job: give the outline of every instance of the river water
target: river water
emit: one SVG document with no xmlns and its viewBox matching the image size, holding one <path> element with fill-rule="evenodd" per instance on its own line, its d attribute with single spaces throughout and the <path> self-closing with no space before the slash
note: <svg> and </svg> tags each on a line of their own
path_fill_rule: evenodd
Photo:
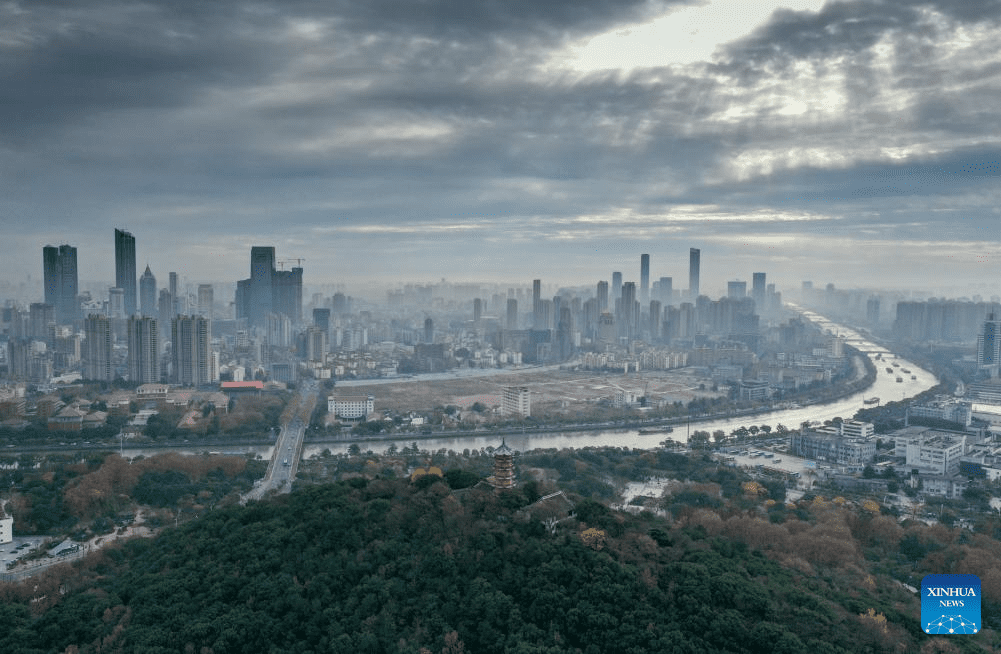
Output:
<svg viewBox="0 0 1001 654">
<path fill-rule="evenodd" d="M 672 434 L 640 434 L 638 430 L 572 431 L 504 436 L 508 445 L 518 451 L 552 448 L 574 448 L 612 446 L 645 449 L 653 449 L 667 438 L 685 443 L 690 429 L 708 431 L 723 430 L 728 434 L 741 426 L 782 424 L 791 429 L 798 428 L 803 422 L 828 420 L 838 416 L 849 420 L 863 405 L 863 399 L 879 397 L 881 402 L 896 401 L 915 396 L 938 384 L 935 376 L 882 347 L 866 340 L 856 332 L 808 311 L 802 311 L 805 317 L 833 333 L 844 337 L 846 343 L 873 357 L 877 354 L 883 355 L 881 361 L 874 361 L 877 372 L 875 383 L 868 389 L 828 404 L 785 409 L 749 416 L 692 423 L 690 427 L 676 425 Z M 420 449 L 425 451 L 479 449 L 499 446 L 498 435 L 485 434 L 481 436 L 468 436 L 414 439 L 413 437 L 379 441 L 340 441 L 333 443 L 306 444 L 303 457 L 307 458 L 327 450 L 334 454 L 346 453 L 351 445 L 356 443 L 363 451 L 383 452 L 393 444 L 400 450 L 416 441 Z M 269 459 L 273 451 L 271 446 L 246 446 L 238 448 L 218 447 L 222 453 L 254 453 Z M 126 449 L 124 453 L 128 458 L 139 455 L 150 456 L 162 450 Z M 898 372 L 902 368 L 910 369 L 910 374 Z M 886 372 L 887 366 L 895 369 L 892 374 Z"/>
</svg>

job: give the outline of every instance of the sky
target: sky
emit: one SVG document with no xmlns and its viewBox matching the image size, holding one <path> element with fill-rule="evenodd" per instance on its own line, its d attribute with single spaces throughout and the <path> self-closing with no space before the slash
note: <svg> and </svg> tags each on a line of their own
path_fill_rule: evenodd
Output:
<svg viewBox="0 0 1001 654">
<path fill-rule="evenodd" d="M 273 245 L 282 260 L 303 259 L 304 282 L 526 281 L 573 284 L 609 279 L 613 269 L 638 282 L 640 253 L 651 254 L 651 277 L 673 276 L 675 288 L 687 288 L 688 248 L 701 248 L 703 290 L 762 271 L 781 286 L 807 279 L 840 287 L 998 286 L 1001 218 L 1001 4 L 998 0 L 930 1 L 705 0 L 690 2 L 607 0 L 470 2 L 466 0 L 242 1 L 0 0 L 0 278 L 18 281 L 30 274 L 41 294 L 41 248 L 48 243 L 76 245 L 82 280 L 114 280 L 113 230 L 122 226 L 136 236 L 139 273 L 148 263 L 162 284 L 173 269 L 189 280 L 235 281 L 248 276 L 250 246 Z"/>
</svg>

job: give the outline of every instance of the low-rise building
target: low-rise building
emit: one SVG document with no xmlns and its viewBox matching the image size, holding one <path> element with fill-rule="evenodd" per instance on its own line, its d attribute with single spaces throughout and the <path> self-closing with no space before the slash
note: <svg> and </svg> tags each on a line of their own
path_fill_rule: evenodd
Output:
<svg viewBox="0 0 1001 654">
<path fill-rule="evenodd" d="M 967 401 L 962 401 L 950 396 L 939 395 L 932 401 L 922 404 L 912 404 L 907 411 L 907 419 L 924 417 L 955 422 L 965 427 L 969 427 L 972 422 L 972 404 Z"/>
<path fill-rule="evenodd" d="M 860 469 L 873 460 L 876 452 L 876 445 L 874 440 L 870 438 L 865 439 L 844 435 L 835 427 L 802 430 L 791 434 L 790 445 L 794 454 L 808 458 L 826 461 L 856 469 Z"/>
<path fill-rule="evenodd" d="M 952 432 L 917 426 L 911 426 L 894 432 L 895 456 L 904 458 L 906 464 L 909 468 L 919 470 L 921 474 L 940 475 L 952 475 L 958 472 L 961 457 L 965 454 L 968 436 L 959 432 Z"/>
<path fill-rule="evenodd" d="M 518 416 L 524 418 L 531 417 L 531 395 L 530 390 L 526 387 L 506 387 L 502 397 L 501 410 L 501 414 L 507 416 Z"/>
</svg>

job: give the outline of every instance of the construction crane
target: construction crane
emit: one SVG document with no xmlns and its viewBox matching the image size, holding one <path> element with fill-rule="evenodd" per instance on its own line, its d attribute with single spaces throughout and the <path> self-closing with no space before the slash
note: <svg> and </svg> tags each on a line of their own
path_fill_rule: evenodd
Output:
<svg viewBox="0 0 1001 654">
<path fill-rule="evenodd" d="M 289 263 L 296 262 L 296 267 L 301 267 L 302 262 L 307 260 L 303 258 L 289 258 L 287 259 L 282 259 L 276 260 L 276 264 L 280 270 L 284 270 L 284 265 Z"/>
</svg>

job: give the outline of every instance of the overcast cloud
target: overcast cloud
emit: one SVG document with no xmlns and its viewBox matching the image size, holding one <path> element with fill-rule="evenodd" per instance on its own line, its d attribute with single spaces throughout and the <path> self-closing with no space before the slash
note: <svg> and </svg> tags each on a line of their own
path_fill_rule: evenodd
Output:
<svg viewBox="0 0 1001 654">
<path fill-rule="evenodd" d="M 305 281 L 531 280 L 590 283 L 620 269 L 635 280 L 640 252 L 652 254 L 652 277 L 674 276 L 676 288 L 687 286 L 687 248 L 700 246 L 707 288 L 765 269 L 773 281 L 915 286 L 995 283 L 1001 273 L 999 179 L 1001 172 L 1001 5 L 997 2 L 764 2 L 749 9 L 744 0 L 675 3 L 610 0 L 469 2 L 465 0 L 314 2 L 177 1 L 158 3 L 34 0 L 0 3 L 0 189 L 2 277 L 40 279 L 42 245 L 68 243 L 78 246 L 82 279 L 113 280 L 113 227 L 124 226 L 135 234 L 141 270 L 147 262 L 161 281 L 174 269 L 190 280 L 235 280 L 248 275 L 250 245 L 275 245 L 280 258 L 305 258 Z"/>
</svg>

